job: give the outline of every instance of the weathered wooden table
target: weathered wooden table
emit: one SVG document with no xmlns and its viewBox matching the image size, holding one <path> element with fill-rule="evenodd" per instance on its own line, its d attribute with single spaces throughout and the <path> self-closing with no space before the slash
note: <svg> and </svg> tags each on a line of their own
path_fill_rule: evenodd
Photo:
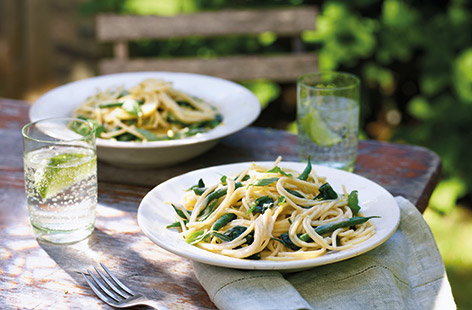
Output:
<svg viewBox="0 0 472 310">
<path fill-rule="evenodd" d="M 99 164 L 99 205 L 97 211 L 96 229 L 91 237 L 74 245 L 64 246 L 38 243 L 33 236 L 27 216 L 24 193 L 22 158 L 22 140 L 20 129 L 27 121 L 28 103 L 0 98 L 0 309 L 85 309 L 108 308 L 105 304 L 97 299 L 78 272 L 102 261 L 132 288 L 160 301 L 170 309 L 216 309 L 193 275 L 191 263 L 187 260 L 161 249 L 146 238 L 137 225 L 136 214 L 141 199 L 152 187 L 169 178 L 194 169 L 225 163 L 260 160 L 273 160 L 280 154 L 287 160 L 297 160 L 296 136 L 281 131 L 251 127 L 222 140 L 217 147 L 197 158 L 186 163 L 164 169 L 146 170 L 128 170 Z M 403 195 L 423 211 L 439 178 L 440 162 L 437 156 L 425 148 L 363 140 L 360 144 L 356 172 L 382 185 L 394 195 Z"/>
</svg>

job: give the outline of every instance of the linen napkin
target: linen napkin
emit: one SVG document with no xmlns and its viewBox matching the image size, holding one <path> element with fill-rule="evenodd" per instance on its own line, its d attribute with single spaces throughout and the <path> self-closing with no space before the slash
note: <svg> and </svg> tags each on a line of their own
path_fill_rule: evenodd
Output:
<svg viewBox="0 0 472 310">
<path fill-rule="evenodd" d="M 455 309 L 456 307 L 445 271 L 443 262 L 432 235 L 431 231 L 416 207 L 403 197 L 395 197 L 402 213 L 399 227 L 392 237 L 379 247 L 360 256 L 344 261 L 293 273 L 282 273 L 275 271 L 247 271 L 212 266 L 196 262 L 193 265 L 196 276 L 209 295 L 211 299 L 220 310 L 291 310 L 314 309 L 428 309 Z"/>
</svg>

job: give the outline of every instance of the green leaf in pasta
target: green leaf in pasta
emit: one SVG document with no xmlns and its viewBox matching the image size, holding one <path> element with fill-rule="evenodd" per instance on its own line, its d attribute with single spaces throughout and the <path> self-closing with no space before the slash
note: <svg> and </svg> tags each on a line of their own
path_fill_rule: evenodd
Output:
<svg viewBox="0 0 472 310">
<path fill-rule="evenodd" d="M 353 215 L 357 215 L 361 208 L 359 205 L 358 195 L 358 191 L 357 190 L 353 190 L 348 196 L 348 206 L 351 210 L 353 214 Z"/>
<path fill-rule="evenodd" d="M 272 177 L 274 178 L 269 178 L 258 180 L 254 183 L 251 185 L 256 186 L 266 186 L 271 184 L 279 180 L 279 178 L 277 177 Z"/>
<path fill-rule="evenodd" d="M 280 168 L 281 167 L 276 166 L 266 172 L 271 173 L 279 173 L 285 176 L 292 176 L 292 174 L 287 173 Z"/>
</svg>

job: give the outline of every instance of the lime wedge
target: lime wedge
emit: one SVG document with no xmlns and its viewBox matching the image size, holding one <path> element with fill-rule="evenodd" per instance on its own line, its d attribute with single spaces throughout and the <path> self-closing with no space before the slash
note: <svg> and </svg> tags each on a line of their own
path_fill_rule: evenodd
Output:
<svg viewBox="0 0 472 310">
<path fill-rule="evenodd" d="M 54 156 L 46 160 L 44 165 L 36 171 L 34 178 L 34 185 L 40 196 L 44 199 L 50 198 L 67 188 L 71 186 L 75 183 L 84 179 L 91 175 L 94 171 L 95 167 L 91 162 L 94 158 L 87 154 L 75 153 L 66 153 Z"/>
<path fill-rule="evenodd" d="M 301 125 L 304 131 L 312 141 L 321 146 L 331 146 L 340 143 L 342 139 L 341 136 L 331 130 L 322 118 L 319 112 L 315 109 L 310 109 L 309 113 L 304 115 L 301 120 Z"/>
</svg>

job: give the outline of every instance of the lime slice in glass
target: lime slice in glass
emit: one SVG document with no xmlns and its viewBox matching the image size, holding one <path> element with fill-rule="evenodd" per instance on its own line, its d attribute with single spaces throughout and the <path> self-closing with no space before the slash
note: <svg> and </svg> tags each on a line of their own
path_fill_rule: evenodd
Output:
<svg viewBox="0 0 472 310">
<path fill-rule="evenodd" d="M 304 115 L 301 119 L 301 125 L 304 131 L 312 141 L 321 146 L 331 146 L 340 143 L 342 139 L 341 136 L 331 130 L 322 118 L 319 112 L 314 109 L 310 109 L 310 111 Z"/>
<path fill-rule="evenodd" d="M 50 198 L 79 181 L 88 177 L 94 172 L 95 165 L 90 162 L 95 158 L 87 154 L 75 153 L 66 153 L 54 156 L 46 160 L 44 165 L 37 170 L 34 176 L 34 185 L 40 196 L 44 199 Z"/>
</svg>

